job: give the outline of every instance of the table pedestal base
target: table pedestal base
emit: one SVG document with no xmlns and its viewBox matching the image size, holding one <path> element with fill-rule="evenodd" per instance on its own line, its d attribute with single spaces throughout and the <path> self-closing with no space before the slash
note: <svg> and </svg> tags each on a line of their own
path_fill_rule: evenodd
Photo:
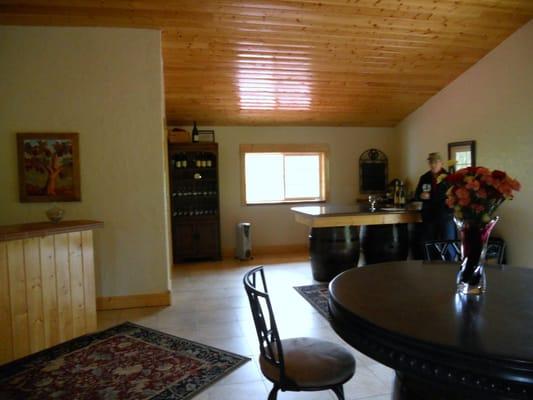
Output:
<svg viewBox="0 0 533 400">
<path fill-rule="evenodd" d="M 493 396 L 484 391 L 480 392 L 472 391 L 465 388 L 460 388 L 452 384 L 448 385 L 439 384 L 433 381 L 429 381 L 421 379 L 415 376 L 398 371 L 396 371 L 396 375 L 393 394 L 391 400 L 490 400 L 507 400 L 516 399 L 516 397 L 508 397 L 495 394 Z"/>
</svg>

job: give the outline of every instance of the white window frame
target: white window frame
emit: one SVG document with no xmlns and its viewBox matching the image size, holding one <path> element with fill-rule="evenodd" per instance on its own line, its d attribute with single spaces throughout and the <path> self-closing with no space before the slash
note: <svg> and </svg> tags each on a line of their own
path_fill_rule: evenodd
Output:
<svg viewBox="0 0 533 400">
<path fill-rule="evenodd" d="M 241 203 L 248 206 L 255 205 L 292 204 L 303 203 L 319 203 L 328 201 L 329 197 L 329 145 L 325 144 L 240 144 L 241 175 Z M 246 196 L 245 155 L 249 153 L 280 153 L 286 155 L 320 155 L 320 198 L 289 198 L 279 201 L 248 202 Z"/>
</svg>

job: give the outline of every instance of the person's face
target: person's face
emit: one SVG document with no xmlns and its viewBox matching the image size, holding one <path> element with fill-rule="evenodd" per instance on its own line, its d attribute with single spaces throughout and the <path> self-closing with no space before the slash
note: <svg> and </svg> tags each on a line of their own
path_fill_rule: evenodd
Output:
<svg viewBox="0 0 533 400">
<path fill-rule="evenodd" d="M 429 163 L 430 170 L 435 174 L 441 171 L 443 164 L 441 160 L 430 160 Z"/>
</svg>

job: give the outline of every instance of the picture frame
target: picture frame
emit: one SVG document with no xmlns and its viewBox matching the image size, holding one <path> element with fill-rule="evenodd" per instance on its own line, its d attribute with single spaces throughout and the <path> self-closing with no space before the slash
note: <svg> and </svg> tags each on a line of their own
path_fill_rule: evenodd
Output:
<svg viewBox="0 0 533 400">
<path fill-rule="evenodd" d="M 199 142 L 208 143 L 214 143 L 215 141 L 215 131 L 213 130 L 198 130 L 198 140 Z"/>
<path fill-rule="evenodd" d="M 476 143 L 473 139 L 468 141 L 464 141 L 454 142 L 448 143 L 448 159 L 450 162 L 454 162 L 454 164 L 450 166 L 450 172 L 454 172 L 459 169 L 472 166 L 476 167 Z"/>
<path fill-rule="evenodd" d="M 79 133 L 17 133 L 17 144 L 19 187 L 19 196 L 20 202 L 68 202 L 81 200 L 80 164 L 79 159 Z"/>
</svg>

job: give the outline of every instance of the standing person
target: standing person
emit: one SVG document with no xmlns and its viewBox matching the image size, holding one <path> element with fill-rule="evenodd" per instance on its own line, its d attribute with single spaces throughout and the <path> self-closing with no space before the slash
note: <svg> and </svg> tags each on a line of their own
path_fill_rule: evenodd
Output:
<svg viewBox="0 0 533 400">
<path fill-rule="evenodd" d="M 423 227 L 422 232 L 423 238 L 423 242 L 434 240 L 456 240 L 456 229 L 453 220 L 453 210 L 446 205 L 446 193 L 448 189 L 448 185 L 444 179 L 448 173 L 443 167 L 443 161 L 441 155 L 436 153 L 430 153 L 427 159 L 430 170 L 420 177 L 416 190 L 415 195 L 416 200 L 422 201 L 422 221 Z M 448 255 L 453 258 L 456 252 Z"/>
</svg>

